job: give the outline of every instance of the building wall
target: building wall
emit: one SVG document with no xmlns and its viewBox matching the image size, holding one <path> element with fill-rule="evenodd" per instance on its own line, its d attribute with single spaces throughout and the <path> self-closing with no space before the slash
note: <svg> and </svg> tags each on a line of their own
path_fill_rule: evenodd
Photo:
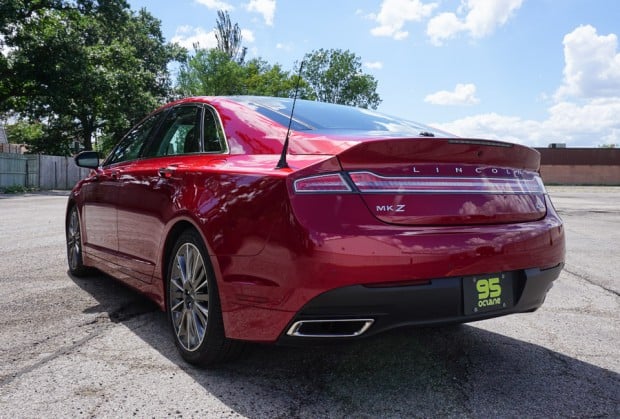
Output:
<svg viewBox="0 0 620 419">
<path fill-rule="evenodd" d="M 614 166 L 578 165 L 541 165 L 540 172 L 544 182 L 549 185 L 556 184 L 579 185 L 620 185 L 620 165 Z"/>
<path fill-rule="evenodd" d="M 26 153 L 26 148 L 24 145 L 14 144 L 4 143 L 0 143 L 0 153 L 22 154 Z"/>
<path fill-rule="evenodd" d="M 594 185 L 620 185 L 620 149 L 616 148 L 537 148 L 541 155 L 541 176 L 546 184 Z"/>
</svg>

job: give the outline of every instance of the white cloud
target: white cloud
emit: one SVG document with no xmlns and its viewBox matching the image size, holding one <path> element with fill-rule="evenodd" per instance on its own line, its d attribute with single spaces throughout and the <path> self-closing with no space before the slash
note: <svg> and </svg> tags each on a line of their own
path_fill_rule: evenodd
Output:
<svg viewBox="0 0 620 419">
<path fill-rule="evenodd" d="M 524 120 L 519 117 L 513 116 L 506 116 L 495 113 L 488 113 L 470 116 L 447 123 L 432 123 L 433 126 L 463 137 L 494 139 L 514 142 L 536 146 L 543 145 L 538 143 L 543 140 L 539 137 L 533 138 L 540 133 L 540 122 L 529 120 Z M 548 142 L 559 142 L 556 137 L 552 137 L 546 140 Z"/>
<path fill-rule="evenodd" d="M 256 40 L 252 31 L 248 29 L 241 29 L 241 34 L 243 43 L 244 42 L 252 43 Z"/>
<path fill-rule="evenodd" d="M 547 118 L 541 121 L 524 119 L 517 116 L 508 116 L 491 113 L 471 116 L 447 123 L 434 124 L 447 131 L 466 137 L 477 137 L 506 140 L 534 146 L 546 146 L 550 143 L 564 142 L 571 146 L 595 146 L 605 144 L 620 144 L 620 59 L 616 35 L 599 36 L 593 26 L 579 26 L 564 37 L 564 53 L 565 57 L 564 80 L 555 96 L 555 102 L 550 105 Z"/>
<path fill-rule="evenodd" d="M 172 37 L 171 42 L 176 43 L 190 50 L 193 49 L 194 44 L 198 44 L 202 48 L 213 48 L 217 47 L 217 41 L 215 37 L 215 31 L 213 30 L 208 32 L 204 29 L 199 27 L 186 26 L 182 26 L 177 28 L 174 36 Z"/>
<path fill-rule="evenodd" d="M 190 50 L 194 50 L 194 44 L 198 44 L 200 48 L 208 49 L 217 47 L 217 40 L 215 36 L 215 30 L 207 31 L 203 28 L 199 27 L 185 26 L 181 26 L 176 29 L 175 33 L 170 42 L 176 43 Z M 247 29 L 241 29 L 241 33 L 243 42 L 253 43 L 255 39 L 253 32 Z"/>
<path fill-rule="evenodd" d="M 591 98 L 596 97 L 620 97 L 620 54 L 618 50 L 618 40 L 616 34 L 598 35 L 596 29 L 590 25 L 580 26 L 565 36 L 563 40 L 565 63 L 563 84 L 556 93 L 556 99 L 560 100 L 567 97 Z"/>
<path fill-rule="evenodd" d="M 470 105 L 479 103 L 479 99 L 475 96 L 476 90 L 476 86 L 473 84 L 462 84 L 458 83 L 453 91 L 442 90 L 432 94 L 427 95 L 424 100 L 429 103 L 437 105 Z"/>
<path fill-rule="evenodd" d="M 589 140 L 596 143 L 605 143 L 604 136 L 615 130 L 617 135 L 620 131 L 620 97 L 616 98 L 597 98 L 589 101 L 582 105 L 570 102 L 561 102 L 554 105 L 549 109 L 550 117 L 545 123 L 550 132 L 552 130 L 571 140 L 581 135 L 585 136 L 589 135 Z M 616 143 L 620 137 L 616 136 Z"/>
<path fill-rule="evenodd" d="M 276 44 L 276 48 L 284 51 L 289 52 L 293 51 L 294 47 L 294 44 L 290 42 L 286 43 L 278 43 Z"/>
<path fill-rule="evenodd" d="M 466 29 L 465 24 L 453 13 L 441 13 L 430 20 L 427 26 L 427 34 L 430 38 L 432 43 L 436 45 L 442 45 L 444 39 L 451 38 L 456 34 Z"/>
<path fill-rule="evenodd" d="M 564 51 L 565 63 L 563 83 L 557 90 L 553 98 L 546 96 L 545 100 L 555 100 L 549 105 L 547 117 L 542 120 L 524 119 L 518 116 L 501 115 L 496 113 L 473 115 L 450 122 L 432 124 L 437 127 L 464 137 L 499 139 L 528 145 L 545 147 L 552 143 L 563 142 L 570 146 L 590 147 L 605 144 L 620 144 L 620 73 L 620 56 L 616 34 L 598 35 L 594 27 L 589 25 L 578 27 L 564 37 Z M 458 85 L 454 92 L 438 92 L 425 98 L 427 102 L 435 103 L 453 93 L 457 96 Z"/>
<path fill-rule="evenodd" d="M 423 3 L 419 0 L 383 0 L 380 11 L 375 17 L 375 19 L 379 25 L 371 30 L 371 34 L 375 36 L 384 36 L 391 37 L 397 40 L 405 39 L 408 35 L 408 31 L 402 30 L 405 23 L 411 21 L 419 21 L 426 17 L 428 17 L 437 6 L 437 3 Z"/>
<path fill-rule="evenodd" d="M 255 12 L 260 14 L 264 17 L 265 23 L 269 26 L 273 26 L 273 21 L 275 13 L 276 5 L 276 0 L 250 0 L 250 2 L 246 5 L 246 9 L 251 12 Z"/>
<path fill-rule="evenodd" d="M 203 5 L 210 9 L 225 10 L 230 11 L 234 10 L 234 7 L 228 3 L 218 0 L 195 0 L 195 2 Z"/>
<path fill-rule="evenodd" d="M 529 120 L 514 116 L 507 116 L 494 113 L 482 114 L 468 117 L 447 123 L 436 123 L 432 125 L 461 136 L 467 137 L 497 139 L 515 142 L 528 145 L 545 147 L 549 144 L 561 142 L 566 143 L 570 146 L 593 146 L 605 144 L 620 144 L 620 138 L 620 107 L 620 98 L 599 98 L 582 105 L 570 102 L 561 102 L 550 107 L 548 118 L 543 121 Z"/>
<path fill-rule="evenodd" d="M 491 34 L 496 28 L 505 24 L 512 16 L 515 11 L 521 7 L 523 0 L 463 0 L 460 6 L 455 13 L 442 13 L 429 20 L 427 27 L 427 34 L 433 44 L 440 45 L 446 40 L 453 38 L 461 32 L 468 32 L 471 37 L 476 38 L 481 38 Z"/>
<path fill-rule="evenodd" d="M 366 62 L 362 65 L 367 68 L 370 69 L 378 70 L 383 68 L 383 63 L 379 61 L 374 61 L 376 62 Z"/>
</svg>

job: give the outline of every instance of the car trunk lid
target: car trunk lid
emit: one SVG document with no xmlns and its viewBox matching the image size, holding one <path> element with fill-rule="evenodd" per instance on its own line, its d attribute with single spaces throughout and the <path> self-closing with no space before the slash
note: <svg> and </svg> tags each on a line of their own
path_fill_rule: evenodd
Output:
<svg viewBox="0 0 620 419">
<path fill-rule="evenodd" d="M 459 139 L 416 138 L 412 139 L 393 139 L 363 142 L 338 155 L 341 166 L 370 211 L 379 219 L 387 223 L 406 225 L 459 225 L 508 223 L 532 221 L 544 217 L 546 210 L 543 185 L 537 173 L 540 160 L 539 153 L 529 147 L 494 141 Z"/>
</svg>

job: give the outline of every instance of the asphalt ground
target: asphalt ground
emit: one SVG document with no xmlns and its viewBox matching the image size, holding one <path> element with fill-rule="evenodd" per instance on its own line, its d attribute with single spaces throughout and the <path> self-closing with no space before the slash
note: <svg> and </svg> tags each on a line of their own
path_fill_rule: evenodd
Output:
<svg viewBox="0 0 620 419">
<path fill-rule="evenodd" d="M 309 417 L 620 417 L 620 250 L 620 187 L 549 187 L 551 196 L 567 227 L 567 265 L 542 308 L 535 313 L 514 315 L 460 326 L 400 330 L 348 344 L 314 348 L 295 348 L 253 344 L 239 361 L 211 370 L 201 370 L 184 363 L 176 352 L 164 314 L 143 297 L 102 274 L 83 279 L 73 278 L 67 272 L 64 239 L 65 192 L 0 197 L 0 418 L 78 417 L 215 417 L 284 418 Z"/>
</svg>

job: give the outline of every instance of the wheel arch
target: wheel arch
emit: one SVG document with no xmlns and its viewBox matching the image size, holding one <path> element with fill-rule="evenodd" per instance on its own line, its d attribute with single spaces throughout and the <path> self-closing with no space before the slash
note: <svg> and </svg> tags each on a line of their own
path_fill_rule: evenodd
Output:
<svg viewBox="0 0 620 419">
<path fill-rule="evenodd" d="M 69 271 L 71 275 L 78 277 L 87 276 L 93 272 L 93 267 L 88 264 L 84 249 L 84 229 L 81 211 L 81 209 L 74 197 L 71 195 L 68 199 L 65 212 L 64 223 L 65 239 L 67 254 L 67 261 L 69 265 Z M 79 237 L 79 250 L 77 255 L 78 259 L 74 267 L 72 263 L 72 259 L 69 248 L 69 236 L 70 220 L 74 210 L 77 220 L 77 226 Z"/>
<path fill-rule="evenodd" d="M 219 274 L 217 262 L 213 257 L 213 253 L 208 241 L 205 236 L 202 230 L 192 219 L 183 217 L 173 222 L 167 230 L 161 253 L 161 261 L 159 271 L 160 276 L 159 281 L 161 285 L 163 304 L 162 308 L 166 310 L 166 276 L 168 271 L 170 258 L 175 244 L 182 233 L 188 230 L 193 230 L 198 233 L 207 252 L 208 261 L 214 271 L 216 282 L 219 282 Z"/>
<path fill-rule="evenodd" d="M 65 227 L 67 224 L 69 219 L 70 211 L 75 207 L 77 207 L 77 203 L 74 197 L 70 196 L 67 201 L 64 220 L 65 220 Z M 78 207 L 78 218 L 81 224 L 81 215 Z"/>
</svg>

